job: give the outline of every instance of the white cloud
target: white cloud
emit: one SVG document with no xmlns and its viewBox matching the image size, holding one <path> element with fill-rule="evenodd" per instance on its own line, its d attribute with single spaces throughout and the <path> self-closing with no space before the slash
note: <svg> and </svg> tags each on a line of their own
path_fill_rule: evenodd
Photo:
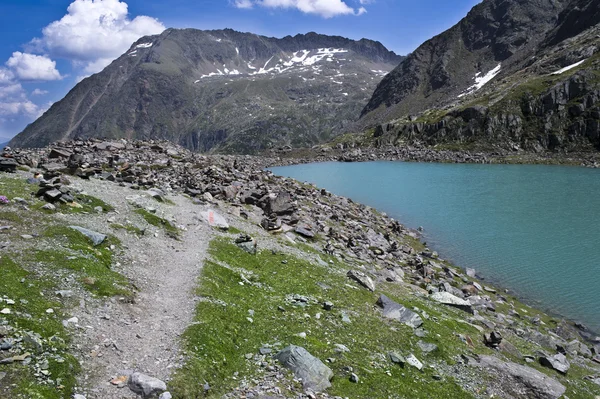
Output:
<svg viewBox="0 0 600 399">
<path fill-rule="evenodd" d="M 0 85 L 7 84 L 12 82 L 14 78 L 14 74 L 9 70 L 5 68 L 0 68 Z"/>
<path fill-rule="evenodd" d="M 100 71 L 113 60 L 123 53 L 138 39 L 143 36 L 158 34 L 165 30 L 165 26 L 157 19 L 146 16 L 138 16 L 132 20 L 128 18 L 128 5 L 118 0 L 76 0 L 69 5 L 66 14 L 59 20 L 52 22 L 42 30 L 43 36 L 32 40 L 30 46 L 39 50 L 47 51 L 51 56 L 68 59 L 79 64 L 83 63 L 85 72 L 92 73 Z"/>
<path fill-rule="evenodd" d="M 325 18 L 329 18 L 340 15 L 362 15 L 367 11 L 362 7 L 356 10 L 349 6 L 343 0 L 235 0 L 234 5 L 239 8 L 251 8 L 255 5 L 270 8 L 296 9 L 307 14 L 314 14 L 319 15 Z"/>
<path fill-rule="evenodd" d="M 29 100 L 23 101 L 0 102 L 0 115 L 5 116 L 11 116 L 21 114 L 32 117 L 38 116 L 39 112 L 38 106 Z"/>
<path fill-rule="evenodd" d="M 14 74 L 14 76 L 20 80 L 29 81 L 45 81 L 58 80 L 62 78 L 59 72 L 56 68 L 56 62 L 45 56 L 31 54 L 18 52 L 14 52 L 6 63 L 7 66 L 11 69 Z"/>
<path fill-rule="evenodd" d="M 47 90 L 43 90 L 41 89 L 37 88 L 33 90 L 31 94 L 33 96 L 40 96 L 45 95 L 49 93 Z"/>
<path fill-rule="evenodd" d="M 8 68 L 0 68 L 0 117 L 5 117 L 16 118 L 20 117 L 24 118 L 28 121 L 38 116 L 39 111 L 39 107 L 28 99 L 27 94 L 21 84 L 16 80 L 16 76 Z"/>
<path fill-rule="evenodd" d="M 238 8 L 245 9 L 249 9 L 253 8 L 253 4 L 251 0 L 235 0 L 234 2 L 234 6 Z"/>
</svg>

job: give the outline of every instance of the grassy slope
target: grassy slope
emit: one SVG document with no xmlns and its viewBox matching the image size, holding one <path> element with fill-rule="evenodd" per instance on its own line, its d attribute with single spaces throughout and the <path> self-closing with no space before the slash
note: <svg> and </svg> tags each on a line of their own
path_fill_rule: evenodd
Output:
<svg viewBox="0 0 600 399">
<path fill-rule="evenodd" d="M 196 322 L 184 335 L 184 348 L 189 360 L 168 385 L 175 398 L 219 397 L 241 385 L 241 381 L 251 381 L 265 371 L 259 366 L 261 361 L 275 363 L 271 355 L 261 356 L 258 351 L 263 346 L 272 347 L 274 353 L 290 344 L 301 345 L 323 361 L 331 358 L 335 361 L 327 364 L 334 372 L 333 386 L 328 390 L 328 394 L 356 398 L 388 397 L 393 398 L 467 398 L 485 392 L 487 376 L 479 376 L 469 392 L 460 387 L 449 370 L 455 365 L 460 355 L 491 354 L 495 352 L 483 345 L 480 332 L 466 321 L 468 315 L 461 310 L 440 307 L 406 286 L 392 283 L 379 283 L 375 294 L 356 285 L 344 275 L 349 267 L 337 258 L 319 254 L 323 262 L 317 264 L 282 253 L 275 254 L 266 250 L 252 256 L 233 245 L 229 237 L 216 238 L 209 247 L 212 259 L 205 263 L 197 294 L 202 298 L 197 307 Z M 423 338 L 417 337 L 409 327 L 382 318 L 380 311 L 375 304 L 381 292 L 407 307 L 428 315 L 422 327 L 429 333 Z M 582 378 L 590 373 L 589 364 L 573 364 L 567 378 L 533 362 L 532 367 L 559 380 L 568 388 L 567 393 L 570 398 L 588 398 L 600 393 L 598 387 Z M 556 325 L 556 320 L 505 295 L 508 304 L 498 306 L 498 310 L 512 308 L 522 314 L 542 319 L 542 326 L 536 326 L 523 319 L 521 323 L 544 332 Z M 387 355 L 391 350 L 406 356 L 412 353 L 426 365 L 422 372 L 407 365 L 403 368 L 390 362 Z M 514 334 L 508 340 L 525 355 L 534 355 L 541 348 Z M 416 343 L 420 340 L 436 344 L 439 349 L 429 354 L 423 354 Z M 309 298 L 308 306 L 296 306 L 289 301 L 295 294 Z M 361 378 L 358 384 L 349 382 L 349 367 Z M 336 353 L 334 344 L 343 344 L 351 350 L 347 353 Z M 504 353 L 508 359 L 524 365 L 523 357 Z M 323 301 L 332 301 L 335 305 L 332 311 L 322 310 Z M 342 311 L 350 317 L 351 323 L 342 323 Z M 212 389 L 204 395 L 202 386 L 206 381 Z M 309 245 L 301 245 L 301 250 L 316 253 Z M 296 335 L 303 332 L 307 334 L 306 339 Z M 280 388 L 285 392 L 286 384 Z"/>
<path fill-rule="evenodd" d="M 63 326 L 62 320 L 69 318 L 69 307 L 78 305 L 78 301 L 58 297 L 56 291 L 66 288 L 62 285 L 66 276 L 75 276 L 78 285 L 98 297 L 118 295 L 128 297 L 133 294 L 128 281 L 120 274 L 110 269 L 115 252 L 120 250 L 118 240 L 111 237 L 99 246 L 93 246 L 84 235 L 63 225 L 40 208 L 45 203 L 32 196 L 38 187 L 26 183 L 23 178 L 11 178 L 0 174 L 0 194 L 7 196 L 12 203 L 0 206 L 0 225 L 10 225 L 12 229 L 3 231 L 0 241 L 10 241 L 11 245 L 5 249 L 0 257 L 0 298 L 13 300 L 16 304 L 10 305 L 0 301 L 0 308 L 10 308 L 11 314 L 0 315 L 0 328 L 4 323 L 10 327 L 6 334 L 8 338 L 31 336 L 34 340 L 23 340 L 20 344 L 24 350 L 17 353 L 2 352 L 2 358 L 29 352 L 31 356 L 31 365 L 20 361 L 0 366 L 0 372 L 7 373 L 0 386 L 0 397 L 57 399 L 71 397 L 79 368 L 78 362 L 69 352 L 70 336 L 68 329 Z M 76 204 L 59 206 L 59 211 L 65 213 L 89 212 L 99 205 L 105 211 L 112 210 L 111 206 L 94 197 L 79 195 Z M 36 377 L 33 365 L 43 358 L 48 359 L 48 376 Z M 28 211 L 12 201 L 16 196 L 29 201 Z M 35 238 L 27 240 L 22 238 L 21 234 L 35 234 Z"/>
</svg>

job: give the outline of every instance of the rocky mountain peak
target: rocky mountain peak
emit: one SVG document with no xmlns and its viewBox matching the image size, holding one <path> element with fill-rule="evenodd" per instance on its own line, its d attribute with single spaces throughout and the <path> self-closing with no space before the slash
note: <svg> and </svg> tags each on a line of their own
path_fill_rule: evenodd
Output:
<svg viewBox="0 0 600 399">
<path fill-rule="evenodd" d="M 279 39 L 231 30 L 168 29 L 159 35 L 143 37 L 134 43 L 129 50 L 101 72 L 82 81 L 64 98 L 12 140 L 11 146 L 42 146 L 54 141 L 88 137 L 166 139 L 199 151 L 254 152 L 277 146 L 301 146 L 312 145 L 332 137 L 344 127 L 355 121 L 376 85 L 403 58 L 389 51 L 380 43 L 365 39 L 356 41 L 341 37 L 322 35 L 312 32 Z"/>
</svg>

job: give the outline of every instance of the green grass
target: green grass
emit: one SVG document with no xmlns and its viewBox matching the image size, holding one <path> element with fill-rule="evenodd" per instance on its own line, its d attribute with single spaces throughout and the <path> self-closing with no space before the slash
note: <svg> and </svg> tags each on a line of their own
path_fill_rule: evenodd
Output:
<svg viewBox="0 0 600 399">
<path fill-rule="evenodd" d="M 449 375 L 441 381 L 433 381 L 434 370 L 426 367 L 422 373 L 411 367 L 401 368 L 391 363 L 385 356 L 391 350 L 407 355 L 412 352 L 425 363 L 438 361 L 453 362 L 452 357 L 466 346 L 456 337 L 456 333 L 477 334 L 474 328 L 443 316 L 397 286 L 385 285 L 386 294 L 408 306 L 417 306 L 440 319 L 436 323 L 425 321 L 425 328 L 431 332 L 424 340 L 438 344 L 439 350 L 426 356 L 421 353 L 416 345 L 418 339 L 410 327 L 385 321 L 374 305 L 379 295 L 354 286 L 345 275 L 345 269 L 330 264 L 325 268 L 285 254 L 274 254 L 270 251 L 263 251 L 254 256 L 245 253 L 223 238 L 211 242 L 210 252 L 215 260 L 206 262 L 197 295 L 209 299 L 198 304 L 195 324 L 186 331 L 184 339 L 185 350 L 190 356 L 185 366 L 177 372 L 169 387 L 177 398 L 202 398 L 201 384 L 206 380 L 213 388 L 208 397 L 217 397 L 237 386 L 241 377 L 255 377 L 257 367 L 243 356 L 249 353 L 255 354 L 262 345 L 280 343 L 277 349 L 293 344 L 303 346 L 320 359 L 335 358 L 336 362 L 328 364 L 335 374 L 330 394 L 355 398 L 382 397 L 467 398 L 472 396 L 461 389 Z M 307 307 L 294 306 L 286 302 L 286 297 L 294 294 L 305 295 L 313 300 Z M 362 378 L 359 384 L 350 383 L 345 369 L 348 365 Z M 333 349 L 336 343 L 346 345 L 352 352 L 340 354 Z M 320 307 L 323 301 L 334 301 L 334 311 L 326 312 Z M 351 323 L 342 323 L 341 310 L 350 315 Z M 247 279 L 260 285 L 239 284 L 242 280 L 241 273 Z M 253 323 L 247 320 L 249 310 L 254 310 Z M 304 340 L 295 335 L 305 331 L 308 337 Z M 277 310 L 282 305 L 287 311 Z M 233 378 L 235 372 L 239 373 L 237 379 Z M 457 310 L 457 317 L 464 316 Z"/>
<path fill-rule="evenodd" d="M 8 373 L 0 385 L 0 397 L 21 398 L 46 398 L 51 399 L 70 398 L 73 388 L 76 384 L 76 375 L 79 371 L 79 365 L 76 359 L 68 353 L 70 343 L 68 334 L 60 321 L 67 316 L 63 312 L 63 304 L 53 299 L 53 292 L 56 287 L 49 279 L 38 276 L 29 272 L 20 266 L 7 255 L 3 255 L 0 259 L 0 267 L 2 274 L 0 281 L 0 295 L 5 296 L 15 301 L 14 305 L 8 306 L 13 313 L 0 316 L 16 329 L 8 335 L 39 334 L 42 345 L 42 351 L 26 341 L 23 342 L 26 351 L 31 353 L 35 357 L 45 351 L 49 362 L 49 381 L 45 384 L 40 383 L 33 374 L 32 368 L 18 362 L 7 365 L 0 365 L 0 372 Z M 55 313 L 47 314 L 46 309 L 53 309 Z M 4 303 L 0 303 L 0 308 L 4 307 Z"/>
<path fill-rule="evenodd" d="M 141 236 L 144 234 L 144 230 L 143 230 L 138 227 L 134 225 L 130 224 L 123 225 L 118 223 L 111 223 L 110 227 L 116 230 L 124 230 L 131 234 L 138 235 L 136 236 Z"/>
<path fill-rule="evenodd" d="M 68 205 L 68 204 L 59 206 L 61 210 L 67 210 L 71 213 L 89 213 L 96 212 L 95 207 L 101 207 L 104 213 L 110 212 L 114 210 L 113 206 L 95 197 L 83 194 L 74 194 L 75 203 L 80 205 L 82 207 Z"/>
<path fill-rule="evenodd" d="M 46 229 L 44 236 L 54 240 L 59 244 L 59 249 L 40 249 L 33 252 L 32 260 L 54 269 L 68 270 L 77 274 L 80 281 L 86 289 L 98 296 L 122 296 L 129 297 L 133 295 L 129 281 L 122 275 L 115 271 L 111 270 L 114 252 L 110 248 L 111 244 L 117 246 L 121 243 L 114 237 L 109 237 L 105 242 L 98 246 L 93 246 L 87 237 L 73 229 L 61 226 L 54 226 Z"/>
<path fill-rule="evenodd" d="M 178 229 L 174 226 L 167 220 L 147 211 L 148 210 L 142 209 L 137 209 L 135 212 L 140 215 L 150 224 L 156 227 L 164 229 L 170 236 L 174 238 L 178 238 L 180 233 Z"/>
<path fill-rule="evenodd" d="M 4 175 L 0 179 L 0 195 L 4 195 L 11 200 L 17 197 L 23 198 L 27 200 L 32 199 L 34 195 L 38 190 L 37 184 L 28 184 L 24 178 L 18 178 L 8 177 Z"/>
</svg>

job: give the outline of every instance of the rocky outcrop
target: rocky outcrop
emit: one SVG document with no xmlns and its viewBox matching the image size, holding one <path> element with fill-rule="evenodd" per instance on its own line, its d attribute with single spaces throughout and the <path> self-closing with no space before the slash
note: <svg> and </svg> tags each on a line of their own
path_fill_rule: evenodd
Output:
<svg viewBox="0 0 600 399">
<path fill-rule="evenodd" d="M 333 373 L 330 368 L 325 365 L 317 358 L 313 356 L 305 349 L 299 346 L 291 345 L 277 354 L 277 358 L 284 366 L 292 371 L 296 377 L 302 380 L 303 389 L 318 392 L 323 391 L 331 386 L 330 380 L 332 379 Z"/>
<path fill-rule="evenodd" d="M 376 142 L 377 146 L 423 143 L 432 146 L 443 144 L 459 144 L 465 146 L 479 145 L 483 148 L 500 148 L 508 150 L 524 150 L 530 152 L 600 149 L 600 84 L 591 68 L 576 73 L 535 96 L 531 91 L 527 91 L 522 95 L 491 106 L 476 105 L 449 111 L 436 121 L 386 123 L 377 127 L 378 135 Z"/>
<path fill-rule="evenodd" d="M 530 367 L 520 365 L 515 363 L 502 361 L 495 357 L 489 356 L 481 356 L 476 365 L 485 369 L 492 375 L 491 385 L 494 387 L 490 390 L 500 397 L 505 397 L 507 394 L 517 398 L 530 399 L 530 398 L 541 399 L 558 399 L 565 393 L 566 388 L 557 381 Z"/>
<path fill-rule="evenodd" d="M 383 317 L 394 320 L 407 325 L 414 328 L 420 327 L 423 323 L 422 318 L 418 314 L 395 302 L 386 296 L 382 294 L 378 299 L 377 303 L 383 310 Z"/>
</svg>

